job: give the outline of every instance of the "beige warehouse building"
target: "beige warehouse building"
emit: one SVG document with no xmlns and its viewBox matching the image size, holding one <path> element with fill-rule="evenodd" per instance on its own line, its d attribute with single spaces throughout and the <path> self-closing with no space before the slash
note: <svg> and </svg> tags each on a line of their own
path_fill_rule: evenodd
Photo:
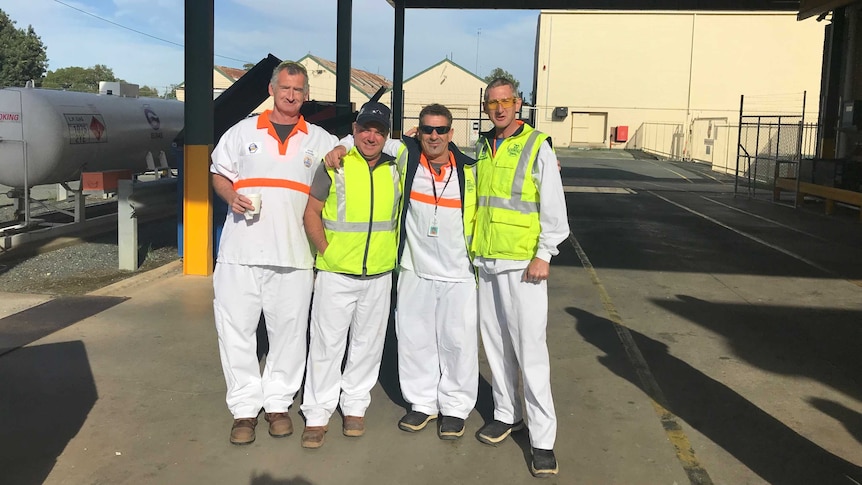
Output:
<svg viewBox="0 0 862 485">
<path fill-rule="evenodd" d="M 482 95 L 486 82 L 471 72 L 448 59 L 445 59 L 405 80 L 403 84 L 404 94 L 404 123 L 405 131 L 418 124 L 418 114 L 424 106 L 433 103 L 443 104 L 453 113 L 453 142 L 462 147 L 473 145 L 478 139 L 480 122 L 482 118 L 481 105 Z"/>
<path fill-rule="evenodd" d="M 738 123 L 741 94 L 747 96 L 750 109 L 802 114 L 803 93 L 807 91 L 806 118 L 815 123 L 818 114 L 824 26 L 813 19 L 799 22 L 793 13 L 541 11 L 538 22 L 537 51 L 534 83 L 535 121 L 537 128 L 553 136 L 555 147 L 638 147 L 676 158 L 704 156 L 710 141 L 691 127 L 709 119 L 709 137 L 733 132 L 717 128 Z M 610 132 L 617 126 L 628 127 L 627 143 L 613 143 Z"/>
</svg>

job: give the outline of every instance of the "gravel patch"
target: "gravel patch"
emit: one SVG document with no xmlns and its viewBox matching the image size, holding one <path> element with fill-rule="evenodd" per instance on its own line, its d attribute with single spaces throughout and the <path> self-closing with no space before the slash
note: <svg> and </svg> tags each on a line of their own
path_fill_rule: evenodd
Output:
<svg viewBox="0 0 862 485">
<path fill-rule="evenodd" d="M 177 227 L 175 218 L 169 218 L 139 225 L 139 255 L 141 266 L 137 271 L 122 271 L 118 269 L 118 254 L 117 237 L 115 232 L 89 238 L 83 242 L 39 254 L 19 257 L 13 254 L 0 257 L 0 291 L 18 293 L 35 293 L 55 295 L 81 295 L 129 277 L 179 259 L 177 251 Z"/>
</svg>

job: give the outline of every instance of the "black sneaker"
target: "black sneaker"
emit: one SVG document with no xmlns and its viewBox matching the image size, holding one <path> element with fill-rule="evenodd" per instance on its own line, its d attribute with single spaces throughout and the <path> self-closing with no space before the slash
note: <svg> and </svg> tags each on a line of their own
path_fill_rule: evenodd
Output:
<svg viewBox="0 0 862 485">
<path fill-rule="evenodd" d="M 416 411 L 411 411 L 402 417 L 398 423 L 399 428 L 408 432 L 418 432 L 425 428 L 430 421 L 437 419 L 437 414 L 429 415 Z"/>
<path fill-rule="evenodd" d="M 440 439 L 447 440 L 454 440 L 460 438 L 465 433 L 465 420 L 460 418 L 444 415 L 440 420 L 440 425 L 438 435 Z"/>
<path fill-rule="evenodd" d="M 541 478 L 545 477 L 549 477 L 558 473 L 559 468 L 553 450 L 548 450 L 532 448 L 532 455 L 531 472 L 533 476 Z"/>
<path fill-rule="evenodd" d="M 497 420 L 494 420 L 487 424 L 480 429 L 477 435 L 478 440 L 483 443 L 488 445 L 495 446 L 508 437 L 512 431 L 517 431 L 523 429 L 524 425 L 524 421 L 520 420 L 513 424 L 508 424 Z"/>
</svg>

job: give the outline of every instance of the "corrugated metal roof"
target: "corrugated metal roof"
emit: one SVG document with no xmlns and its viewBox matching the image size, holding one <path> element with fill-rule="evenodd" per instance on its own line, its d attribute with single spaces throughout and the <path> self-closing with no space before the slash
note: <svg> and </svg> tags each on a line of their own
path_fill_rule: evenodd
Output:
<svg viewBox="0 0 862 485">
<path fill-rule="evenodd" d="M 214 66 L 218 69 L 230 77 L 235 81 L 236 81 L 246 73 L 246 71 L 242 69 L 233 68 L 224 66 Z"/>
<path fill-rule="evenodd" d="M 366 94 L 369 98 L 374 95 L 381 86 L 387 89 L 391 89 L 393 82 L 383 76 L 359 69 L 351 68 L 351 84 L 357 89 Z M 332 61 L 328 60 L 310 54 L 305 57 L 311 58 L 330 71 L 336 74 L 336 63 Z"/>
</svg>

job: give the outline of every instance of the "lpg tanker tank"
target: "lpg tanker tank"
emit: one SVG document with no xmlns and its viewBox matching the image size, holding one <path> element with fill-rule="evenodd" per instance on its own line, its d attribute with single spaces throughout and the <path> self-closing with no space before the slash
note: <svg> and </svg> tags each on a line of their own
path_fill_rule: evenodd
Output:
<svg viewBox="0 0 862 485">
<path fill-rule="evenodd" d="M 148 170 L 146 159 L 149 152 L 158 161 L 160 151 L 164 151 L 170 163 L 173 157 L 172 142 L 183 126 L 184 104 L 178 101 L 155 98 L 141 98 L 30 88 L 1 88 L 0 93 L 0 184 L 17 188 L 79 179 L 81 171 L 101 171 L 119 169 L 129 169 L 134 173 Z"/>
</svg>

